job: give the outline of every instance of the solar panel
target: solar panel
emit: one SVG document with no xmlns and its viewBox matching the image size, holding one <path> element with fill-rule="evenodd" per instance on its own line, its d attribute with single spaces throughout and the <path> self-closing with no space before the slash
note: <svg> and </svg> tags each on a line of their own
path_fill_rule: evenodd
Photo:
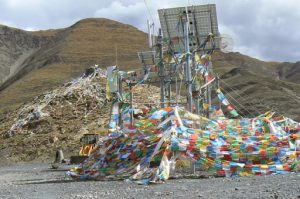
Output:
<svg viewBox="0 0 300 199">
<path fill-rule="evenodd" d="M 208 4 L 206 5 L 200 5 L 194 6 L 182 7 L 163 9 L 158 10 L 159 17 L 164 38 L 168 38 L 173 46 L 176 52 L 184 52 L 184 40 L 185 36 L 184 31 L 184 25 L 187 19 L 188 20 L 189 26 L 189 46 L 191 51 L 199 47 L 206 39 L 208 34 L 212 32 L 215 37 L 215 48 L 218 49 L 219 47 L 219 35 L 218 24 L 217 19 L 216 8 L 215 4 Z M 205 48 L 207 50 L 212 49 L 212 44 L 208 43 Z"/>
<path fill-rule="evenodd" d="M 142 52 L 138 52 L 138 56 L 140 61 L 144 66 L 147 65 L 152 65 L 156 63 L 156 59 L 157 61 L 158 59 L 156 56 L 156 52 L 154 51 L 146 51 Z"/>
</svg>

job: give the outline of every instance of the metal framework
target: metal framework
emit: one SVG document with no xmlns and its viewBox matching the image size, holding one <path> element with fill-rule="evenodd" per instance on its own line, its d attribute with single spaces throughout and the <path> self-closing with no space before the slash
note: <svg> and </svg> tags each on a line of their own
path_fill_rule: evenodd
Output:
<svg viewBox="0 0 300 199">
<path fill-rule="evenodd" d="M 191 51 L 192 51 L 199 47 L 206 39 L 208 34 L 212 33 L 215 38 L 215 48 L 218 49 L 219 47 L 219 42 L 218 42 L 220 34 L 218 28 L 217 16 L 216 12 L 216 8 L 215 4 L 208 4 L 206 5 L 202 5 L 183 7 L 163 9 L 158 10 L 159 17 L 164 38 L 167 38 L 173 47 L 175 52 L 185 52 L 185 43 L 184 39 L 186 35 L 185 34 L 185 22 L 189 23 L 188 24 L 189 34 L 189 42 L 188 44 Z M 211 43 L 205 46 L 206 51 L 212 49 Z"/>
<path fill-rule="evenodd" d="M 159 60 L 157 56 L 156 58 L 156 52 L 154 51 L 145 51 L 143 52 L 138 52 L 138 56 L 140 61 L 143 66 L 149 65 L 153 65 L 154 64 Z"/>
</svg>

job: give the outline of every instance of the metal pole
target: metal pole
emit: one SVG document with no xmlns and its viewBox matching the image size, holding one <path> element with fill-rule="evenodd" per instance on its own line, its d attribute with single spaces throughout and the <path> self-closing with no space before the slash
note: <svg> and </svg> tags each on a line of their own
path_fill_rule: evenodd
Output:
<svg viewBox="0 0 300 199">
<path fill-rule="evenodd" d="M 208 117 L 210 120 L 211 114 L 210 108 L 211 106 L 211 87 L 212 86 L 208 85 Z"/>
<path fill-rule="evenodd" d="M 189 26 L 188 15 L 188 11 L 186 8 L 186 20 L 184 28 L 185 30 L 185 42 L 186 60 L 186 76 L 187 94 L 187 99 L 188 111 L 192 112 L 192 92 L 191 75 L 190 61 L 189 38 Z"/>
<path fill-rule="evenodd" d="M 116 67 L 118 64 L 118 48 L 116 43 L 115 46 L 115 55 L 116 63 Z"/>
<path fill-rule="evenodd" d="M 151 28 L 150 22 L 151 21 L 147 20 L 148 35 L 148 44 L 149 48 L 152 48 L 152 43 Z"/>
<path fill-rule="evenodd" d="M 205 99 L 205 103 L 209 105 L 209 86 L 206 86 L 206 88 L 205 95 L 206 93 Z M 210 115 L 209 114 L 209 106 L 208 109 L 206 111 L 206 116 L 208 119 Z M 205 79 L 205 85 L 207 82 L 205 77 Z"/>
<path fill-rule="evenodd" d="M 216 82 L 217 80 L 217 89 L 221 88 L 220 87 L 220 79 L 218 74 L 215 76 L 217 77 Z M 218 108 L 221 109 L 221 103 L 220 101 L 219 106 Z"/>
<path fill-rule="evenodd" d="M 119 70 L 118 72 L 118 92 L 121 98 L 123 98 L 122 91 L 122 78 L 119 74 Z M 122 114 L 121 107 L 119 107 L 119 120 L 118 124 L 119 122 L 119 127 L 122 128 L 123 121 L 122 118 Z"/>
<path fill-rule="evenodd" d="M 186 19 L 184 27 L 185 35 L 185 43 L 186 61 L 186 71 L 185 69 L 186 74 L 186 78 L 187 94 L 187 99 L 188 111 L 191 112 L 192 112 L 192 86 L 191 77 L 190 58 L 189 39 L 189 28 L 188 11 L 186 6 Z M 191 171 L 194 175 L 196 171 L 195 165 L 195 162 L 191 160 L 190 162 L 191 164 Z"/>
<path fill-rule="evenodd" d="M 210 116 L 211 112 L 210 114 L 211 100 L 211 85 L 208 85 L 206 89 L 207 89 L 207 101 L 208 107 L 207 114 L 207 118 L 210 118 L 211 114 Z M 212 64 L 209 60 L 207 68 L 207 69 L 209 73 L 209 67 L 212 67 Z"/>
<path fill-rule="evenodd" d="M 197 98 L 196 96 L 195 101 L 195 107 L 196 111 L 195 109 L 197 115 L 200 115 L 200 111 L 199 102 L 200 101 L 198 96 Z"/>
<path fill-rule="evenodd" d="M 168 90 L 169 104 L 168 102 L 169 106 L 171 106 L 171 82 L 172 84 L 171 80 L 171 78 L 169 81 Z"/>
<path fill-rule="evenodd" d="M 177 75 L 178 71 L 177 69 L 178 65 L 177 64 L 176 68 L 175 79 L 175 83 L 176 97 L 176 106 L 178 106 L 178 99 L 179 95 L 178 90 L 178 73 Z"/>
<path fill-rule="evenodd" d="M 199 95 L 197 94 L 198 95 L 194 98 L 195 112 L 197 115 L 200 115 L 199 99 Z M 193 66 L 194 70 L 193 72 L 195 75 L 196 61 L 196 52 L 194 52 L 193 55 Z M 197 91 L 196 84 L 194 83 L 193 87 L 193 91 Z"/>
<path fill-rule="evenodd" d="M 132 85 L 130 81 L 129 85 L 130 91 L 130 111 L 131 109 L 130 114 L 130 124 L 133 125 L 133 92 L 131 91 L 132 89 Z"/>
<path fill-rule="evenodd" d="M 161 80 L 160 81 L 161 92 L 160 95 L 161 108 L 164 108 L 165 104 L 165 74 L 163 62 L 163 53 L 162 36 L 162 31 L 163 30 L 159 29 L 158 42 L 159 54 L 159 58 L 160 62 L 159 63 L 159 75 Z"/>
</svg>

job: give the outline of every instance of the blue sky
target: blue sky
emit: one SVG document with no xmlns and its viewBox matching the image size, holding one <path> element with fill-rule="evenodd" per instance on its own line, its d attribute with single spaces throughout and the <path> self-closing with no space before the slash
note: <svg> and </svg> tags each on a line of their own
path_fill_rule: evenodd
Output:
<svg viewBox="0 0 300 199">
<path fill-rule="evenodd" d="M 300 61 L 300 2 L 297 0 L 188 0 L 102 0 L 18 0 L 0 0 L 0 24 L 6 25 L 23 29 L 30 30 L 50 29 L 67 27 L 73 24 L 78 20 L 89 17 L 99 17 L 112 19 L 135 26 L 141 30 L 146 31 L 146 20 L 153 18 L 157 27 L 159 26 L 157 9 L 180 6 L 214 3 L 217 5 L 219 28 L 220 32 L 228 34 L 234 39 L 234 50 L 263 60 L 282 61 L 287 61 L 291 62 Z M 150 13 L 146 6 L 148 6 Z"/>
</svg>

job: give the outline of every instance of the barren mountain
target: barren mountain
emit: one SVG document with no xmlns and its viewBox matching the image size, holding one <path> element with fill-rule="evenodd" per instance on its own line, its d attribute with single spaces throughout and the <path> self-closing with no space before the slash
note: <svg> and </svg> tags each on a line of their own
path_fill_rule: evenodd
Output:
<svg viewBox="0 0 300 199">
<path fill-rule="evenodd" d="M 31 32 L 15 29 L 3 26 L 0 27 L 0 93 L 0 114 L 6 111 L 10 111 L 22 103 L 29 100 L 47 90 L 54 88 L 62 83 L 78 76 L 87 68 L 96 63 L 104 67 L 118 63 L 123 69 L 135 67 L 138 67 L 137 51 L 146 49 L 147 43 L 146 34 L 132 26 L 119 23 L 115 21 L 104 19 L 84 19 L 69 27 L 64 29 L 43 31 Z"/>
<path fill-rule="evenodd" d="M 132 26 L 106 19 L 84 19 L 65 29 L 29 32 L 0 25 L 0 114 L 13 110 L 21 104 L 44 92 L 61 84 L 81 74 L 85 69 L 94 64 L 98 64 L 102 67 L 118 64 L 123 69 L 130 69 L 139 68 L 140 65 L 138 61 L 136 52 L 147 49 L 147 35 Z M 276 110 L 294 117 L 299 118 L 299 107 L 296 106 L 299 99 L 300 67 L 300 62 L 294 63 L 265 62 L 237 53 L 232 53 L 224 54 L 219 52 L 214 55 L 214 60 L 215 71 L 221 75 L 224 79 L 228 78 L 229 84 L 239 90 L 243 87 L 247 86 L 247 94 L 255 99 L 260 101 L 263 105 L 268 106 Z M 245 105 L 251 109 L 256 102 L 249 99 L 248 103 L 242 100 Z M 234 79 L 235 83 L 229 80 Z"/>
<path fill-rule="evenodd" d="M 232 103 L 244 115 L 248 117 L 252 117 L 266 111 L 270 110 L 275 111 L 280 114 L 283 114 L 296 120 L 300 120 L 300 89 L 299 78 L 300 74 L 299 67 L 297 68 L 300 62 L 294 63 L 265 62 L 237 53 L 232 53 L 226 54 L 220 53 L 216 53 L 213 60 L 214 60 L 215 72 L 219 74 L 221 79 L 221 87 L 223 87 L 225 92 Z"/>
<path fill-rule="evenodd" d="M 92 65 L 97 64 L 103 68 L 107 66 L 116 64 L 125 70 L 140 68 L 136 51 L 147 50 L 147 35 L 132 26 L 106 19 L 84 19 L 69 27 L 64 29 L 30 32 L 4 26 L 0 26 L 0 134 L 4 135 L 19 118 L 23 114 L 22 110 L 30 104 L 36 104 L 47 96 L 47 91 L 55 90 L 58 86 L 70 81 L 81 74 Z M 300 121 L 300 62 L 294 63 L 266 62 L 237 53 L 228 53 L 216 52 L 213 57 L 214 72 L 220 75 L 221 80 L 220 84 L 225 94 L 231 102 L 243 116 L 252 117 L 269 110 L 273 110 L 279 113 Z M 80 98 L 69 99 L 61 95 L 55 103 L 48 106 L 49 120 L 28 125 L 24 134 L 20 134 L 15 137 L 5 138 L 0 136 L 0 154 L 13 160 L 33 160 L 50 151 L 54 153 L 55 149 L 60 148 L 67 149 L 70 153 L 78 150 L 79 138 L 83 131 L 101 129 L 106 125 L 109 111 L 109 105 L 102 106 L 84 118 L 82 114 L 91 107 L 89 103 L 74 103 Z M 159 89 L 145 86 L 138 91 L 143 102 L 153 93 L 158 97 Z M 91 98 L 80 99 L 86 102 L 96 100 Z M 102 92 L 104 92 L 103 82 L 99 82 Z M 35 149 L 39 149 L 39 154 L 35 153 Z"/>
</svg>

